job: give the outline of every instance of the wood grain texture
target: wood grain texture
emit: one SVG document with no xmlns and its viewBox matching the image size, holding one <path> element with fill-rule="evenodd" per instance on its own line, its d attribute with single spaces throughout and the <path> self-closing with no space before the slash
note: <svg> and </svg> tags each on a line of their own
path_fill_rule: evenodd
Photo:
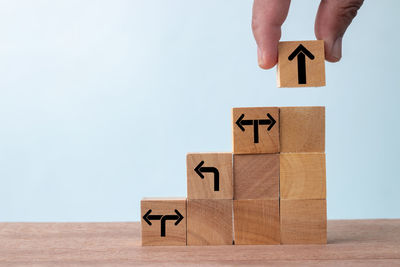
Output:
<svg viewBox="0 0 400 267">
<path fill-rule="evenodd" d="M 327 221 L 326 200 L 280 200 L 280 207 L 281 231 L 281 244 L 327 244 Z"/>
<path fill-rule="evenodd" d="M 281 199 L 326 199 L 326 168 L 325 153 L 280 153 L 280 195 Z"/>
<path fill-rule="evenodd" d="M 141 221 L 142 243 L 143 246 L 160 246 L 164 245 L 177 246 L 186 246 L 186 226 L 187 222 L 186 209 L 186 198 L 146 198 L 141 201 Z M 176 221 L 172 220 L 165 221 L 165 236 L 161 236 L 161 219 L 157 220 L 150 220 L 151 224 L 150 226 L 142 217 L 151 209 L 150 215 L 176 215 L 175 208 L 184 218 L 179 223 L 178 225 L 174 225 Z"/>
<path fill-rule="evenodd" d="M 325 107 L 280 107 L 280 140 L 281 152 L 325 152 Z"/>
<path fill-rule="evenodd" d="M 280 244 L 280 230 L 279 207 L 279 199 L 274 200 L 234 200 L 234 235 L 235 245 L 250 245 L 273 244 Z"/>
<path fill-rule="evenodd" d="M 280 168 L 279 159 L 280 159 L 279 154 L 267 154 L 245 155 L 239 155 L 235 154 L 233 158 L 234 162 L 233 164 L 234 168 L 234 199 L 279 199 L 279 166 Z"/>
<path fill-rule="evenodd" d="M 277 82 L 278 87 L 314 87 L 325 86 L 326 83 L 325 78 L 325 63 L 324 42 L 321 40 L 316 40 L 314 41 L 291 41 L 279 42 L 278 48 Z M 305 55 L 306 78 L 306 84 L 299 84 L 298 73 L 298 59 L 297 57 L 292 60 L 287 59 L 300 44 L 304 46 L 314 57 L 312 60 Z"/>
<path fill-rule="evenodd" d="M 279 108 L 275 107 L 256 107 L 252 108 L 232 108 L 233 146 L 233 154 L 248 154 L 271 153 L 277 153 L 280 151 L 279 134 L 279 129 L 280 125 L 279 120 Z M 267 114 L 270 114 L 275 121 L 275 123 L 272 128 L 268 131 L 269 125 L 258 125 L 258 134 L 259 138 L 258 143 L 254 143 L 254 125 L 243 125 L 244 131 L 237 125 L 238 119 L 244 114 L 243 120 L 263 120 L 268 119 Z"/>
<path fill-rule="evenodd" d="M 233 180 L 232 153 L 187 153 L 187 189 L 188 199 L 233 199 Z M 215 186 L 214 173 L 210 172 L 205 172 L 200 170 L 204 177 L 203 180 L 194 169 L 204 160 L 202 167 L 213 167 L 217 168 L 219 175 L 219 190 L 215 191 L 214 184 Z"/>
<path fill-rule="evenodd" d="M 328 225 L 328 245 L 286 245 L 210 246 L 178 246 L 142 247 L 140 239 L 140 222 L 104 223 L 0 223 L 0 266 L 7 266 L 106 266 L 163 266 L 236 265 L 247 266 L 251 265 L 296 266 L 398 266 L 400 262 L 400 220 L 329 220 Z"/>
<path fill-rule="evenodd" d="M 202 200 L 197 200 L 189 199 L 187 205 L 188 218 L 187 223 L 187 245 L 232 245 L 233 239 L 233 223 L 232 219 L 233 205 L 233 200 L 218 199 Z"/>
</svg>

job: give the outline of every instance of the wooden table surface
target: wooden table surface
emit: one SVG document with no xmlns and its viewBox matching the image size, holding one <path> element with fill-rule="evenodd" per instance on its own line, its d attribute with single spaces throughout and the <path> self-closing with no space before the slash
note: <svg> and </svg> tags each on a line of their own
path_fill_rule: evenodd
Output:
<svg viewBox="0 0 400 267">
<path fill-rule="evenodd" d="M 169 266 L 186 265 L 263 265 L 270 264 L 274 266 L 294 266 L 298 265 L 309 266 L 400 266 L 400 220 L 336 220 L 328 222 L 328 245 L 280 245 L 258 246 L 219 246 L 197 247 L 141 247 L 140 240 L 140 226 L 139 222 L 123 223 L 0 223 L 0 266 L 9 265 L 45 265 L 49 266 L 72 265 L 153 265 Z"/>
</svg>

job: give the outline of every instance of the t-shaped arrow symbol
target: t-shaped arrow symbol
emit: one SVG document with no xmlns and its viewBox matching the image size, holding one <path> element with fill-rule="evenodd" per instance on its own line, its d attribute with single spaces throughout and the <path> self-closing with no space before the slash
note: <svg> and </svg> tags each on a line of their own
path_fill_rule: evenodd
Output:
<svg viewBox="0 0 400 267">
<path fill-rule="evenodd" d="M 166 233 L 166 227 L 165 225 L 167 220 L 176 220 L 175 225 L 178 225 L 180 222 L 184 217 L 180 214 L 178 210 L 176 208 L 175 211 L 176 215 L 151 215 L 152 210 L 150 208 L 143 217 L 143 218 L 150 226 L 152 225 L 151 220 L 161 220 L 161 237 L 165 237 Z"/>
<path fill-rule="evenodd" d="M 237 126 L 243 131 L 245 131 L 245 128 L 242 126 L 249 125 L 253 125 L 254 135 L 254 143 L 259 143 L 259 125 L 268 125 L 270 126 L 266 129 L 269 131 L 272 129 L 276 122 L 274 118 L 268 113 L 267 114 L 268 119 L 263 119 L 247 120 L 243 120 L 243 119 L 245 115 L 243 114 L 240 116 L 236 122 Z"/>
</svg>

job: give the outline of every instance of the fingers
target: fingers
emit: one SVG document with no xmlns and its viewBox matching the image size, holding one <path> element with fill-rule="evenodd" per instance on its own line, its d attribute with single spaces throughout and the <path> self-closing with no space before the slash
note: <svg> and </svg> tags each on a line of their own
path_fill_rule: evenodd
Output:
<svg viewBox="0 0 400 267">
<path fill-rule="evenodd" d="M 363 0 L 321 0 L 321 1 L 316 18 L 315 27 L 315 32 L 317 39 L 323 39 L 325 42 L 325 59 L 331 62 L 336 62 L 340 60 L 342 56 L 342 39 L 346 30 L 356 15 L 358 10 L 363 3 Z"/>
<path fill-rule="evenodd" d="M 268 69 L 273 67 L 277 63 L 278 53 L 278 45 L 281 35 L 281 27 L 287 16 L 290 4 L 290 0 L 254 0 L 253 9 L 252 27 L 254 36 L 258 47 L 258 63 L 261 68 Z"/>
</svg>

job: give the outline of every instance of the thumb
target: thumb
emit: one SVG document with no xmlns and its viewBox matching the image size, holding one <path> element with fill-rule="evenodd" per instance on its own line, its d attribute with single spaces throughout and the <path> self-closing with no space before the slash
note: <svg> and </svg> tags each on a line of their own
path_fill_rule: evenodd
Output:
<svg viewBox="0 0 400 267">
<path fill-rule="evenodd" d="M 342 56 L 342 39 L 346 30 L 351 23 L 353 19 L 357 14 L 357 12 L 363 3 L 363 0 L 321 0 L 315 23 L 315 34 L 317 38 L 325 41 L 325 57 L 327 61 L 336 62 L 340 60 Z"/>
</svg>

